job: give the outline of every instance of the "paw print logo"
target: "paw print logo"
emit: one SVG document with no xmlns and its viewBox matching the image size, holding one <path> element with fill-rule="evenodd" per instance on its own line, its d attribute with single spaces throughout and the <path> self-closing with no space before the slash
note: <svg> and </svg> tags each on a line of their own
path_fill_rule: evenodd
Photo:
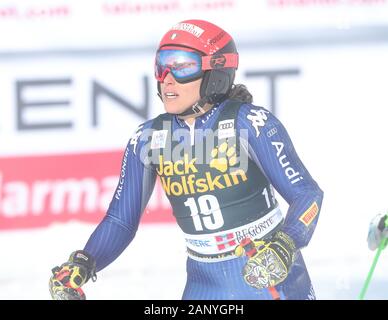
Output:
<svg viewBox="0 0 388 320">
<path fill-rule="evenodd" d="M 212 150 L 211 153 L 212 160 L 210 162 L 210 167 L 218 170 L 223 173 L 227 171 L 230 166 L 233 166 L 237 164 L 236 147 L 236 145 L 228 146 L 228 142 L 223 142 L 222 144 Z"/>
</svg>

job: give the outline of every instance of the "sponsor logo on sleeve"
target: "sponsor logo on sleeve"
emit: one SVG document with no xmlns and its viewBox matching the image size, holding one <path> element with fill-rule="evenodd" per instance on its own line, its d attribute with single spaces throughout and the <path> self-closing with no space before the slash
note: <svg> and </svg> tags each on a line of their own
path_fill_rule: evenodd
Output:
<svg viewBox="0 0 388 320">
<path fill-rule="evenodd" d="M 133 145 L 133 152 L 136 156 L 136 149 L 138 142 L 139 138 L 142 134 L 143 130 L 142 132 L 143 125 L 140 125 L 135 133 L 134 133 L 130 139 L 130 145 Z"/>
<path fill-rule="evenodd" d="M 270 143 L 274 146 L 276 150 L 276 154 L 279 163 L 284 170 L 285 175 L 291 183 L 291 184 L 295 184 L 299 181 L 303 180 L 303 176 L 297 171 L 293 168 L 288 160 L 286 155 L 283 151 L 284 147 L 284 143 L 282 142 L 280 142 L 274 141 Z"/>
<path fill-rule="evenodd" d="M 269 138 L 276 134 L 277 132 L 277 128 L 275 127 L 271 128 L 267 133 L 267 137 L 269 137 Z"/>
<path fill-rule="evenodd" d="M 252 125 L 256 132 L 256 136 L 257 138 L 260 134 L 260 128 L 264 127 L 265 123 L 268 118 L 267 114 L 270 112 L 262 109 L 260 110 L 252 109 L 251 108 L 250 113 L 253 113 L 247 115 L 247 119 L 251 121 Z"/>
<path fill-rule="evenodd" d="M 127 148 L 124 154 L 123 160 L 122 161 L 122 165 L 121 169 L 119 182 L 118 186 L 116 190 L 115 198 L 120 201 L 120 197 L 124 187 L 126 172 L 127 164 L 128 160 L 129 148 Z"/>
<path fill-rule="evenodd" d="M 319 209 L 317 204 L 315 201 L 300 217 L 299 219 L 304 225 L 309 226 L 318 214 Z"/>
</svg>

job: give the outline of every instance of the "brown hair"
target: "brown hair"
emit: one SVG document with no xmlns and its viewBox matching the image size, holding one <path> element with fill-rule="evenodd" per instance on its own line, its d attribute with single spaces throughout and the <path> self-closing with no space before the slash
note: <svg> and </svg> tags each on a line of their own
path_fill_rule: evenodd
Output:
<svg viewBox="0 0 388 320">
<path fill-rule="evenodd" d="M 253 97 L 251 93 L 250 93 L 245 85 L 241 84 L 234 84 L 230 90 L 228 94 L 228 98 L 234 100 L 235 100 L 246 103 L 252 103 L 253 99 Z"/>
</svg>

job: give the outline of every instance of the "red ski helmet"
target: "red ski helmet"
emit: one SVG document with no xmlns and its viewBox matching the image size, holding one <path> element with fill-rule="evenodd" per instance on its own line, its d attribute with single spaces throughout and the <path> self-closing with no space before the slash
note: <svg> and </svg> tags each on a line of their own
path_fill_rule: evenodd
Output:
<svg viewBox="0 0 388 320">
<path fill-rule="evenodd" d="M 201 98 L 206 98 L 207 102 L 214 103 L 222 100 L 232 87 L 235 76 L 235 71 L 238 66 L 238 53 L 233 38 L 225 31 L 219 27 L 209 22 L 202 20 L 185 20 L 175 25 L 165 34 L 160 42 L 158 49 L 157 54 L 162 50 L 167 50 L 171 49 L 180 50 L 193 50 L 199 53 L 202 57 L 202 72 L 198 78 L 190 80 L 191 81 L 202 78 L 200 93 Z M 160 80 L 157 76 L 158 82 L 158 91 L 160 95 Z"/>
</svg>

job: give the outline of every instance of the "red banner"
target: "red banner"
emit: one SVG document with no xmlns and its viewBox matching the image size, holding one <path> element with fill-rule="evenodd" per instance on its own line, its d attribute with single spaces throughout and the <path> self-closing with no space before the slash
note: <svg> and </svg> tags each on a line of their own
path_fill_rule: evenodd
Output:
<svg viewBox="0 0 388 320">
<path fill-rule="evenodd" d="M 119 151 L 93 153 L 37 156 L 0 158 L 0 229 L 12 229 L 42 227 L 55 222 L 63 222 L 74 220 L 97 223 L 101 220 L 105 213 L 113 196 L 118 180 L 123 152 Z M 166 202 L 160 186 L 158 182 L 141 222 L 173 222 L 170 206 Z"/>
</svg>

